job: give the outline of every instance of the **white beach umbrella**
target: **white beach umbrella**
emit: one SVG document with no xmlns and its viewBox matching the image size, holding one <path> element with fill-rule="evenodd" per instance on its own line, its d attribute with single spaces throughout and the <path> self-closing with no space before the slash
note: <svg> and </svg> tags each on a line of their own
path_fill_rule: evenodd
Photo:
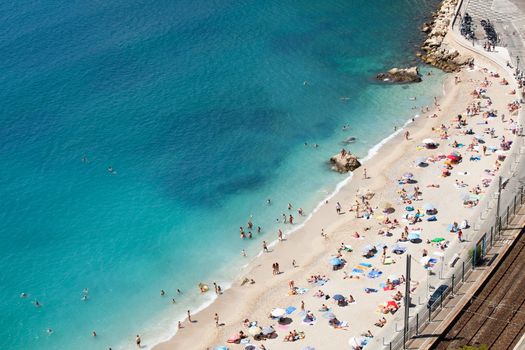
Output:
<svg viewBox="0 0 525 350">
<path fill-rule="evenodd" d="M 286 314 L 286 310 L 285 310 L 281 308 L 274 308 L 276 309 L 272 310 L 271 315 L 273 317 L 279 318 L 284 316 Z"/>
</svg>

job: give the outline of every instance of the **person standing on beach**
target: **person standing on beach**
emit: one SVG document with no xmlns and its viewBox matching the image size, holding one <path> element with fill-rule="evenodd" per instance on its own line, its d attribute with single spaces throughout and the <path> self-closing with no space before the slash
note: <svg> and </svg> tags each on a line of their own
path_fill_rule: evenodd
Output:
<svg viewBox="0 0 525 350">
<path fill-rule="evenodd" d="M 190 310 L 187 310 L 187 314 L 188 320 L 191 324 L 193 322 L 191 318 L 191 315 Z"/>
<path fill-rule="evenodd" d="M 294 218 L 293 217 L 290 213 L 289 218 L 289 223 L 292 224 L 293 224 L 293 223 Z"/>
<path fill-rule="evenodd" d="M 135 339 L 136 344 L 140 349 L 141 347 L 141 339 L 139 335 L 136 335 L 136 341 Z"/>
<path fill-rule="evenodd" d="M 218 294 L 218 287 L 216 282 L 213 282 L 215 293 Z"/>
<path fill-rule="evenodd" d="M 216 326 L 217 327 L 219 327 L 219 317 L 217 313 L 215 313 L 214 318 Z"/>
<path fill-rule="evenodd" d="M 408 129 L 405 133 L 405 140 L 409 140 L 410 131 L 409 133 Z"/>
<path fill-rule="evenodd" d="M 267 253 L 269 252 L 266 241 L 263 241 L 263 251 Z"/>
<path fill-rule="evenodd" d="M 301 311 L 305 311 L 305 305 L 304 301 L 301 301 Z"/>
<path fill-rule="evenodd" d="M 279 241 L 283 241 L 283 233 L 281 229 L 278 229 L 278 239 Z"/>
<path fill-rule="evenodd" d="M 363 179 L 366 179 L 364 180 L 368 179 L 367 174 L 367 170 L 368 169 L 364 168 L 363 173 Z"/>
<path fill-rule="evenodd" d="M 338 201 L 336 204 L 336 212 L 337 214 L 341 214 L 341 205 Z"/>
</svg>

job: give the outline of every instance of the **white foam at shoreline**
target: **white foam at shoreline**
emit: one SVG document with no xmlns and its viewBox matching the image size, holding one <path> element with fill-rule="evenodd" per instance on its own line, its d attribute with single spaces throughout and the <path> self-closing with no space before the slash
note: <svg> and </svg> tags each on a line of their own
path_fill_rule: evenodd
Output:
<svg viewBox="0 0 525 350">
<path fill-rule="evenodd" d="M 334 190 L 319 202 L 314 208 L 306 217 L 302 222 L 282 234 L 286 237 L 305 227 L 305 226 L 321 208 L 325 204 L 336 196 L 353 178 L 353 174 L 351 171 L 348 176 L 337 184 Z M 363 165 L 371 160 L 378 154 L 382 147 L 398 135 L 409 125 L 422 116 L 416 114 L 410 118 L 400 127 L 369 149 L 366 156 L 359 160 Z M 161 343 L 168 341 L 175 336 L 178 331 L 177 325 L 178 321 L 182 321 L 186 319 L 186 315 L 182 314 L 180 317 L 176 317 L 172 325 L 174 332 L 165 332 L 165 334 L 159 334 L 157 338 L 159 340 L 151 341 L 152 345 L 145 349 L 150 349 Z M 242 266 L 239 273 L 232 280 L 234 281 L 240 278 L 251 265 L 250 264 L 264 253 L 261 249 L 255 256 Z M 210 298 L 199 305 L 192 313 L 195 314 L 209 307 L 217 299 L 217 295 L 212 294 Z M 266 245 L 270 248 L 274 248 L 279 242 L 277 238 Z M 223 293 L 233 286 L 233 282 L 229 282 L 224 285 Z M 442 98 L 446 94 L 445 85 L 443 81 L 443 93 Z"/>
</svg>

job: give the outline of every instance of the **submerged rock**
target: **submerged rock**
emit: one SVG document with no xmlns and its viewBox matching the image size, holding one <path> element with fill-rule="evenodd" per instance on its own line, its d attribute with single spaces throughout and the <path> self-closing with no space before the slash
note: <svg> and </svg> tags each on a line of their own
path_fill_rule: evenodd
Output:
<svg viewBox="0 0 525 350">
<path fill-rule="evenodd" d="M 387 82 L 400 83 L 406 83 L 421 82 L 422 80 L 418 72 L 418 68 L 414 66 L 409 68 L 394 68 L 385 73 L 380 73 L 375 77 L 379 80 Z"/>
<path fill-rule="evenodd" d="M 337 171 L 341 173 L 345 173 L 350 171 L 354 171 L 356 169 L 361 166 L 361 164 L 355 155 L 352 154 L 344 149 L 342 149 L 339 153 L 335 155 L 330 158 L 330 162 L 332 165 L 332 169 Z"/>
</svg>

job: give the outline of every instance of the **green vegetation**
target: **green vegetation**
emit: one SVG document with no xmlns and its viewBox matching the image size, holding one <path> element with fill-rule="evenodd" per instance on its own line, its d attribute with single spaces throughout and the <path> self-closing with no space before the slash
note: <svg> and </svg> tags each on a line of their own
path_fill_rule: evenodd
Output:
<svg viewBox="0 0 525 350">
<path fill-rule="evenodd" d="M 487 345 L 481 344 L 483 345 L 476 346 L 472 346 L 466 345 L 456 350 L 487 350 L 489 349 Z"/>
</svg>

